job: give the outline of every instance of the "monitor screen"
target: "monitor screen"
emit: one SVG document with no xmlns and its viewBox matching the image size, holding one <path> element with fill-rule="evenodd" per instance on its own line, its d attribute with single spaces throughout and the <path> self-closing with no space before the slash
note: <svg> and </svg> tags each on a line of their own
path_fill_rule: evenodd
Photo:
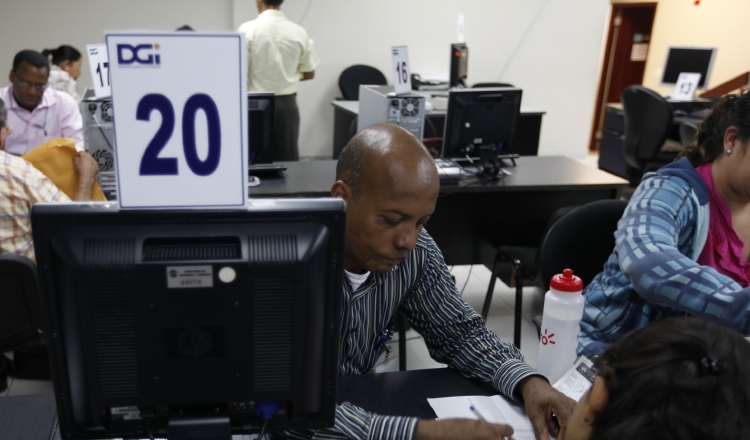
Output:
<svg viewBox="0 0 750 440">
<path fill-rule="evenodd" d="M 275 94 L 268 92 L 262 92 L 258 93 L 248 93 L 248 139 L 250 164 L 263 163 L 270 163 L 274 161 L 274 139 L 273 135 L 275 104 Z"/>
<path fill-rule="evenodd" d="M 32 223 L 53 379 L 62 438 L 174 438 L 179 429 L 205 429 L 218 437 L 257 431 L 267 419 L 267 430 L 328 427 L 334 423 L 343 266 L 344 204 L 339 199 L 272 199 L 245 210 L 122 210 L 108 203 L 36 204 L 32 211 Z M 256 414 L 265 408 L 267 416 Z"/>
<path fill-rule="evenodd" d="M 468 62 L 468 49 L 465 43 L 455 43 L 451 45 L 450 82 L 449 86 L 452 88 L 461 87 L 465 87 L 465 79 L 467 78 Z"/>
<path fill-rule="evenodd" d="M 716 48 L 700 47 L 669 47 L 664 65 L 661 81 L 662 86 L 675 86 L 681 72 L 692 73 L 700 73 L 701 77 L 698 85 L 698 89 L 706 89 L 711 72 L 714 58 L 716 53 Z"/>
<path fill-rule="evenodd" d="M 515 153 L 513 146 L 515 131 L 520 111 L 522 90 L 517 88 L 475 88 L 449 92 L 447 112 L 444 130 L 442 156 L 448 158 L 478 158 L 477 147 L 491 145 L 497 149 L 498 154 L 510 154 Z"/>
</svg>

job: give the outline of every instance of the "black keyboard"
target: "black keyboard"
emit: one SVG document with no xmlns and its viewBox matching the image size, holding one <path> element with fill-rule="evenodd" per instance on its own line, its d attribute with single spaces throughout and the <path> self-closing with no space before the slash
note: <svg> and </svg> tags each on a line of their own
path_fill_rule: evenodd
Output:
<svg viewBox="0 0 750 440">
<path fill-rule="evenodd" d="M 249 166 L 249 174 L 256 175 L 266 175 L 270 174 L 279 173 L 286 170 L 288 166 L 277 164 L 253 164 Z"/>
</svg>

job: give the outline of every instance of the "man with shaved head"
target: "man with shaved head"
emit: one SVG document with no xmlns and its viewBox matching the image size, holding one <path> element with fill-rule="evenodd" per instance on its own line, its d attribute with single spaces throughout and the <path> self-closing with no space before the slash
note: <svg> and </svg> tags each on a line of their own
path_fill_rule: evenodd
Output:
<svg viewBox="0 0 750 440">
<path fill-rule="evenodd" d="M 355 136 L 341 153 L 337 168 L 337 179 L 331 190 L 332 196 L 344 199 L 347 207 L 345 246 L 344 318 L 342 322 L 340 375 L 364 374 L 373 369 L 382 353 L 389 351 L 395 313 L 401 312 L 423 337 L 432 357 L 471 378 L 484 382 L 510 398 L 523 403 L 535 428 L 537 439 L 547 439 L 548 432 L 555 435 L 564 430 L 575 402 L 553 389 L 545 378 L 525 363 L 519 350 L 511 344 L 505 343 L 485 328 L 481 316 L 463 301 L 452 280 L 439 249 L 424 228 L 435 208 L 439 192 L 439 177 L 435 163 L 424 146 L 406 130 L 391 124 L 371 126 Z M 440 421 L 404 417 L 375 415 L 348 402 L 338 406 L 334 428 L 318 433 L 319 437 L 342 436 L 359 439 L 378 438 L 420 439 L 497 438 L 513 434 L 512 427 L 475 420 L 460 419 Z M 553 413 L 557 416 L 561 430 L 556 424 Z"/>
</svg>

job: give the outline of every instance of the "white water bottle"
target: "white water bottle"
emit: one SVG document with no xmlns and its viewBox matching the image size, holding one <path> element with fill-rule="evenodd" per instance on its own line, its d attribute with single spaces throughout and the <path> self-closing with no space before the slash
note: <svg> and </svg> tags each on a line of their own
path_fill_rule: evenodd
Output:
<svg viewBox="0 0 750 440">
<path fill-rule="evenodd" d="M 582 295 L 583 284 L 580 278 L 573 275 L 572 269 L 564 269 L 562 274 L 553 276 L 550 283 L 550 290 L 545 294 L 537 370 L 546 377 L 552 385 L 565 374 L 575 361 L 579 329 L 579 323 L 582 318 L 584 305 L 584 299 Z"/>
</svg>

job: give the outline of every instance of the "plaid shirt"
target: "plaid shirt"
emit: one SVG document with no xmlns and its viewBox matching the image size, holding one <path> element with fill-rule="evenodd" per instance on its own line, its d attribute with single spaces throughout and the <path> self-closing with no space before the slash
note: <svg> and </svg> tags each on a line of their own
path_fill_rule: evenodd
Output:
<svg viewBox="0 0 750 440">
<path fill-rule="evenodd" d="M 0 150 L 0 254 L 15 253 L 35 260 L 35 256 L 32 238 L 30 213 L 32 205 L 39 202 L 66 202 L 71 200 L 61 191 L 43 174 L 23 159 Z"/>
<path fill-rule="evenodd" d="M 339 374 L 344 375 L 364 374 L 371 370 L 387 346 L 378 342 L 380 335 L 389 328 L 389 324 L 396 311 L 403 313 L 414 329 L 423 336 L 432 358 L 457 370 L 465 376 L 485 383 L 520 402 L 516 387 L 524 379 L 538 373 L 526 364 L 520 351 L 511 344 L 503 342 L 493 333 L 484 327 L 483 319 L 461 297 L 450 277 L 449 271 L 437 246 L 429 235 L 423 230 L 414 249 L 404 261 L 388 273 L 370 275 L 365 282 L 354 291 L 347 278 L 344 283 L 344 303 L 342 313 Z M 331 439 L 351 438 L 356 439 L 412 439 L 418 422 L 416 418 L 374 414 L 347 402 L 337 406 L 334 428 L 316 431 L 301 431 L 277 433 L 273 437 Z"/>
</svg>

